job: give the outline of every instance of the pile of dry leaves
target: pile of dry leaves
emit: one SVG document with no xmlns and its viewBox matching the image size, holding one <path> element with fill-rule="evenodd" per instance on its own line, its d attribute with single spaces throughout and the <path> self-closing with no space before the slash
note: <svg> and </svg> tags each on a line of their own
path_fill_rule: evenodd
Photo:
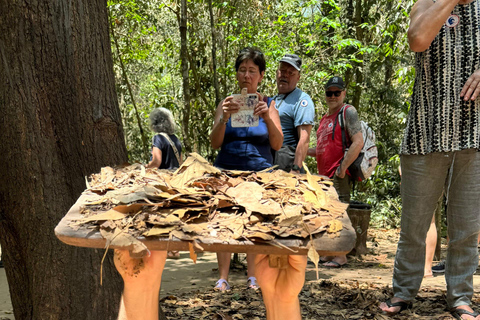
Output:
<svg viewBox="0 0 480 320">
<path fill-rule="evenodd" d="M 222 171 L 212 166 L 197 154 L 192 154 L 176 172 L 153 169 L 146 169 L 140 163 L 122 168 L 102 168 L 101 173 L 92 175 L 83 196 L 82 218 L 69 224 L 73 229 L 86 228 L 98 230 L 110 245 L 134 248 L 134 252 L 146 251 L 145 245 L 138 239 L 171 238 L 193 242 L 196 246 L 211 239 L 225 243 L 233 240 L 267 241 L 274 243 L 275 239 L 290 238 L 308 238 L 320 233 L 326 232 L 332 237 L 337 236 L 342 229 L 342 224 L 339 218 L 345 213 L 346 205 L 340 202 L 331 181 L 320 176 L 307 175 L 294 175 L 278 170 L 258 172 L 238 171 Z"/>
</svg>

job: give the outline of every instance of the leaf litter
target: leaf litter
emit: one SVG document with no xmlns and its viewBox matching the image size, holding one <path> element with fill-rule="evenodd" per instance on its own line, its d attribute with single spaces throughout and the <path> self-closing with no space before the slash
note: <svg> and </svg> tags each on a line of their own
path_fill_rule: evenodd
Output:
<svg viewBox="0 0 480 320">
<path fill-rule="evenodd" d="M 81 207 L 82 218 L 71 222 L 69 226 L 74 229 L 86 228 L 99 231 L 107 241 L 107 245 L 131 248 L 135 253 L 140 255 L 148 250 L 141 239 L 175 239 L 194 242 L 197 249 L 201 248 L 201 243 L 212 239 L 226 243 L 232 240 L 271 241 L 287 238 L 305 239 L 324 232 L 330 237 L 338 237 L 343 228 L 340 219 L 346 210 L 347 205 L 339 201 L 331 181 L 325 177 L 312 175 L 308 172 L 304 175 L 293 175 L 280 170 L 267 170 L 260 172 L 229 170 L 218 170 L 196 153 L 192 153 L 176 172 L 154 169 L 147 169 L 141 164 L 115 168 L 105 167 L 97 174 L 93 174 L 87 182 L 87 189 L 83 194 L 84 202 Z M 310 248 L 314 244 L 310 240 Z M 309 256 L 315 256 L 311 251 Z"/>
<path fill-rule="evenodd" d="M 432 286 L 428 283 L 423 285 L 414 301 L 413 308 L 391 317 L 381 313 L 377 305 L 390 298 L 393 294 L 391 287 L 391 277 L 399 230 L 385 230 L 369 228 L 369 254 L 357 257 L 349 257 L 348 269 L 354 270 L 354 274 L 345 272 L 345 268 L 335 270 L 325 269 L 324 277 L 330 274 L 337 274 L 329 279 L 307 281 L 299 296 L 303 320 L 341 320 L 345 319 L 364 320 L 370 319 L 377 320 L 408 320 L 412 319 L 425 320 L 453 320 L 446 306 L 445 295 L 445 289 L 438 289 L 438 285 Z M 182 320 L 199 319 L 214 319 L 218 320 L 231 319 L 265 319 L 265 308 L 260 291 L 250 290 L 243 286 L 233 286 L 230 291 L 221 293 L 208 289 L 175 290 L 167 296 L 161 298 L 160 303 L 167 319 L 178 319 Z M 480 294 L 476 291 L 472 300 L 474 310 L 479 308 Z M 384 276 L 367 280 L 361 279 L 380 273 Z M 181 316 L 175 311 L 179 308 L 183 309 Z"/>
</svg>

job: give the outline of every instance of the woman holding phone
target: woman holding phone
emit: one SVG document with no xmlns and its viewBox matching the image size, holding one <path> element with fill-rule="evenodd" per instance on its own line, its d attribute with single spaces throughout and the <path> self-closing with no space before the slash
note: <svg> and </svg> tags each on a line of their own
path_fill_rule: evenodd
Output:
<svg viewBox="0 0 480 320">
<path fill-rule="evenodd" d="M 259 93 L 257 89 L 264 76 L 266 68 L 265 58 L 262 52 L 255 48 L 246 48 L 240 51 L 235 63 L 236 77 L 240 90 L 246 88 L 248 94 L 257 94 L 258 102 L 253 111 L 253 115 L 259 115 L 258 127 L 232 127 L 231 118 L 232 114 L 238 113 L 240 106 L 235 100 L 233 96 L 229 96 L 219 103 L 216 111 L 214 124 L 210 136 L 211 144 L 214 149 L 220 149 L 214 165 L 223 169 L 237 170 L 260 171 L 273 166 L 273 159 L 272 150 L 279 150 L 283 143 L 283 135 L 278 111 L 273 100 Z M 215 289 L 222 291 L 229 290 L 228 277 L 231 253 L 217 253 L 220 278 L 217 282 Z M 255 289 L 258 287 L 254 273 L 254 265 L 255 255 L 247 253 L 247 281 L 248 287 Z"/>
</svg>

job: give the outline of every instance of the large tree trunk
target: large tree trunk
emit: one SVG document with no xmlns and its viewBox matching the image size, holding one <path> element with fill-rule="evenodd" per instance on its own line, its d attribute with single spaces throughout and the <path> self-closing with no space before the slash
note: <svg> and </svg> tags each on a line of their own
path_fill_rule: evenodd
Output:
<svg viewBox="0 0 480 320">
<path fill-rule="evenodd" d="M 114 268 L 110 254 L 104 263 L 103 286 L 100 286 L 100 266 L 103 250 L 84 249 L 64 245 L 54 236 L 54 228 L 85 188 L 85 176 L 98 171 L 102 166 L 119 164 L 127 160 L 120 114 L 116 98 L 105 0 L 78 1 L 18 0 L 0 0 L 0 130 L 0 243 L 16 319 L 115 319 L 123 283 Z"/>
</svg>

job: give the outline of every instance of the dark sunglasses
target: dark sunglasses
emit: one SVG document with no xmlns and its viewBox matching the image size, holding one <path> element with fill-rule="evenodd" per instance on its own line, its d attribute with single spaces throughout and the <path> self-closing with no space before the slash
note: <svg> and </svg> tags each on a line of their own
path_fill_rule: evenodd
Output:
<svg viewBox="0 0 480 320">
<path fill-rule="evenodd" d="M 335 95 L 335 97 L 339 97 L 341 95 L 342 91 L 326 91 L 325 93 L 327 97 L 333 97 L 331 96 Z"/>
</svg>

